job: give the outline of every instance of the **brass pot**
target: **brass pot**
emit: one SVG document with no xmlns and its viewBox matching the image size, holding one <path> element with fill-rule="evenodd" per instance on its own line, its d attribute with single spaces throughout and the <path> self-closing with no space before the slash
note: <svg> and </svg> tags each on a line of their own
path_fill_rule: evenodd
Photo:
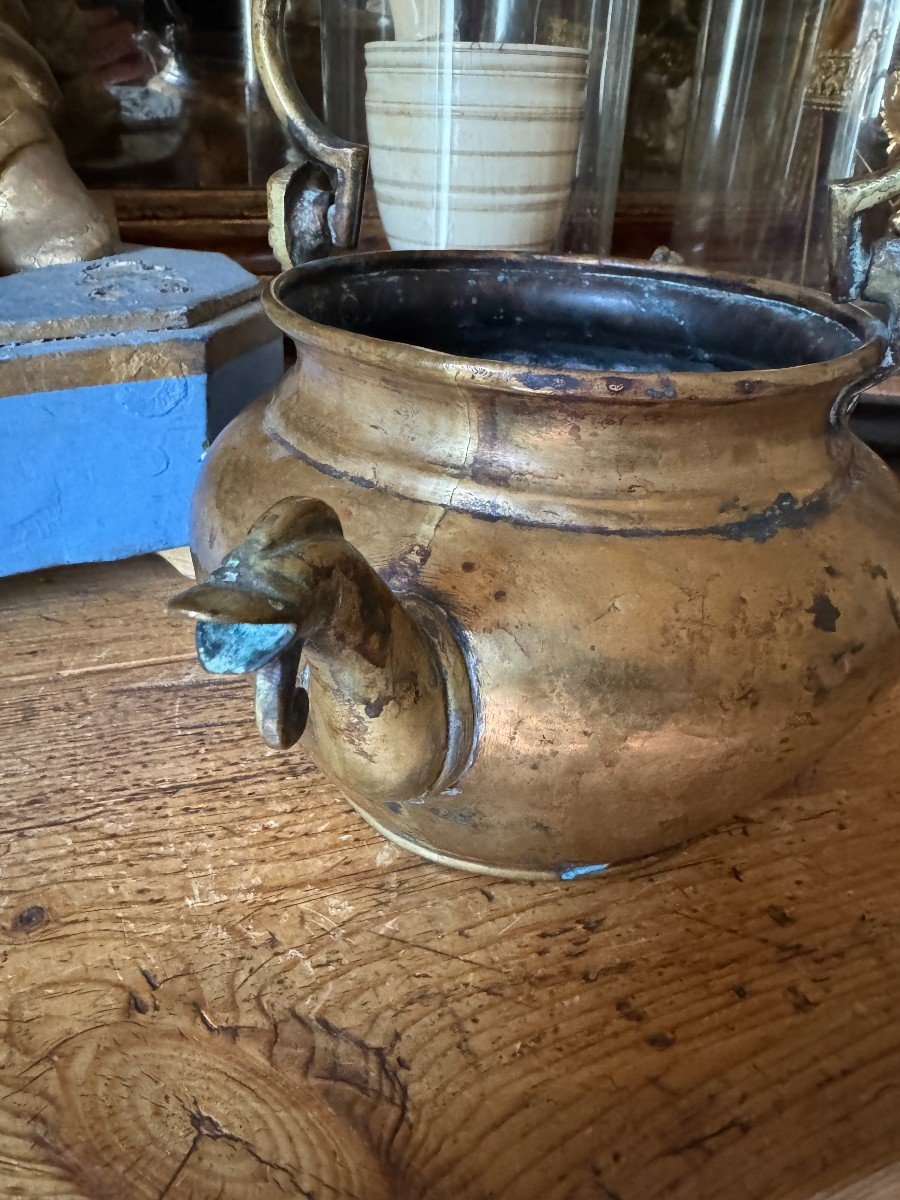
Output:
<svg viewBox="0 0 900 1200">
<path fill-rule="evenodd" d="M 175 603 L 198 619 L 200 657 L 214 671 L 256 671 L 259 725 L 271 745 L 287 746 L 298 738 L 363 816 L 392 840 L 438 862 L 511 876 L 572 878 L 682 842 L 734 817 L 789 780 L 857 722 L 875 694 L 900 671 L 900 489 L 890 470 L 844 426 L 850 399 L 881 367 L 889 339 L 874 311 L 794 288 L 642 263 L 458 252 L 351 256 L 303 265 L 278 277 L 265 298 L 269 315 L 295 342 L 299 358 L 273 396 L 240 416 L 215 443 L 205 466 L 193 517 L 193 550 L 205 579 Z"/>
<path fill-rule="evenodd" d="M 302 735 L 312 757 L 368 820 L 393 840 L 439 862 L 504 874 L 572 878 L 684 841 L 730 818 L 792 777 L 854 723 L 900 666 L 900 489 L 885 465 L 846 430 L 845 416 L 858 389 L 891 366 L 891 336 L 877 314 L 806 291 L 657 265 L 532 256 L 434 252 L 347 257 L 297 265 L 273 282 L 265 303 L 271 318 L 297 345 L 298 361 L 269 401 L 249 409 L 215 442 L 196 499 L 192 542 L 203 580 L 173 603 L 198 619 L 199 657 L 214 672 L 256 672 L 257 723 L 270 746 L 289 747 Z M 305 156 L 276 174 L 269 187 L 273 247 L 285 267 L 356 242 L 366 173 L 366 149 L 337 139 L 313 116 L 290 75 L 284 44 L 285 0 L 253 0 L 254 41 L 260 74 L 274 108 Z M 878 243 L 871 260 L 862 245 L 861 212 L 900 194 L 900 169 L 833 188 L 832 253 L 835 293 L 897 305 L 897 243 Z"/>
</svg>

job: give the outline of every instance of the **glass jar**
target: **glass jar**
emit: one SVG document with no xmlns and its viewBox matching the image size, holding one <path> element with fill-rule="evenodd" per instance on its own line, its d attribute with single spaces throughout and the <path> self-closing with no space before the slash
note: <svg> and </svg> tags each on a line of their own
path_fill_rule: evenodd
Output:
<svg viewBox="0 0 900 1200">
<path fill-rule="evenodd" d="M 73 153 L 76 167 L 89 184 L 106 188 L 151 188 L 206 189 L 262 186 L 290 150 L 258 82 L 250 32 L 250 0 L 82 0 L 82 8 L 100 8 L 103 14 L 134 27 L 133 45 L 145 57 L 146 69 L 136 78 L 119 78 L 113 73 L 104 90 L 113 112 L 107 137 Z M 316 103 L 315 85 L 320 75 L 318 0 L 304 0 L 292 0 L 286 18 L 290 25 L 295 70 Z M 84 126 L 85 114 L 76 109 L 71 116 Z"/>
<path fill-rule="evenodd" d="M 717 267 L 823 287 L 827 278 L 826 230 L 828 185 L 835 180 L 869 173 L 888 164 L 891 115 L 884 109 L 900 19 L 900 0 L 707 0 L 697 61 L 673 245 L 693 265 Z M 900 104 L 894 122 L 900 139 Z"/>
</svg>

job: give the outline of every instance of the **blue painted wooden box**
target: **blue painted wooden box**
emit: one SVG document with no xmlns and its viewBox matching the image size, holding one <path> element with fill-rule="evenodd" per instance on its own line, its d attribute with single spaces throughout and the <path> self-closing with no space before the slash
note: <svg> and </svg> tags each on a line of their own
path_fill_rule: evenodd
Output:
<svg viewBox="0 0 900 1200">
<path fill-rule="evenodd" d="M 205 449 L 230 419 L 281 378 L 284 366 L 282 337 L 261 311 L 256 279 L 223 255 L 147 248 L 94 262 L 52 267 L 0 280 L 0 576 L 57 564 L 109 560 L 186 544 L 190 499 Z"/>
</svg>

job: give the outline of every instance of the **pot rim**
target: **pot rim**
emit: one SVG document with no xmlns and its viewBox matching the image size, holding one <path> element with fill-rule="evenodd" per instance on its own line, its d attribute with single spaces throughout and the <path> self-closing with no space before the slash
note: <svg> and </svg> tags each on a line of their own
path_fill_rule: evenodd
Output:
<svg viewBox="0 0 900 1200">
<path fill-rule="evenodd" d="M 853 302 L 840 304 L 822 292 L 765 278 L 624 258 L 465 250 L 439 251 L 394 251 L 353 252 L 312 261 L 279 273 L 264 289 L 262 299 L 269 318 L 300 346 L 355 359 L 375 367 L 388 367 L 433 383 L 448 381 L 471 388 L 527 397 L 551 394 L 630 405 L 654 404 L 675 399 L 720 403 L 742 403 L 783 390 L 804 391 L 866 384 L 882 362 L 889 344 L 885 324 L 872 309 Z M 699 372 L 622 372 L 548 367 L 459 355 L 343 329 L 301 315 L 283 300 L 284 293 L 299 282 L 334 273 L 360 274 L 371 268 L 395 267 L 413 269 L 467 264 L 480 265 L 494 264 L 499 271 L 510 265 L 542 263 L 561 267 L 582 264 L 624 277 L 650 277 L 675 283 L 697 281 L 717 291 L 779 301 L 795 308 L 802 308 L 834 321 L 860 340 L 858 346 L 844 354 L 808 364 L 751 370 Z"/>
</svg>

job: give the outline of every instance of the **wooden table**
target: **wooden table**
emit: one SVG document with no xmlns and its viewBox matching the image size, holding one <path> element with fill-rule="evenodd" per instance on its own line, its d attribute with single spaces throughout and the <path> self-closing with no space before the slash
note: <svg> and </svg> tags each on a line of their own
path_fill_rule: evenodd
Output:
<svg viewBox="0 0 900 1200">
<path fill-rule="evenodd" d="M 898 846 L 900 842 L 900 692 L 888 697 L 826 763 L 762 812 L 736 815 L 730 827 L 667 858 L 577 885 L 510 883 L 449 873 L 392 848 L 357 818 L 299 753 L 267 753 L 252 728 L 250 683 L 205 678 L 193 659 L 191 626 L 164 615 L 163 600 L 180 586 L 176 574 L 158 558 L 26 577 L 0 585 L 2 772 L 0 863 L 0 1196 L 76 1200 L 266 1200 L 287 1197 L 548 1200 L 881 1200 L 900 1196 L 900 992 Z"/>
</svg>

